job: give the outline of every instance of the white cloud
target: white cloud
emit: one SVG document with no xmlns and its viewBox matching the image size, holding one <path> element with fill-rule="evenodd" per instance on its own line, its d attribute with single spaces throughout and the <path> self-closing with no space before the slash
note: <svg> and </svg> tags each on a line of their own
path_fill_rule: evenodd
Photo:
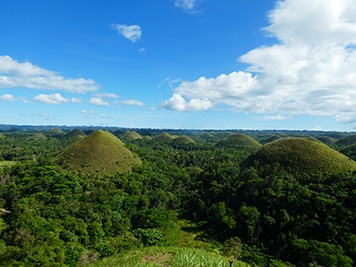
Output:
<svg viewBox="0 0 356 267">
<path fill-rule="evenodd" d="M 273 115 L 271 116 L 264 116 L 256 118 L 258 120 L 265 120 L 267 121 L 276 120 L 278 121 L 291 119 L 289 117 L 282 115 Z"/>
<path fill-rule="evenodd" d="M 94 110 L 82 110 L 81 113 L 84 114 L 96 114 Z"/>
<path fill-rule="evenodd" d="M 10 101 L 11 102 L 16 100 L 14 96 L 10 94 L 3 94 L 5 95 L 0 95 L 0 100 L 6 101 Z"/>
<path fill-rule="evenodd" d="M 82 101 L 78 98 L 64 98 L 61 94 L 57 93 L 55 94 L 51 94 L 49 95 L 45 94 L 41 94 L 34 97 L 33 99 L 38 102 L 49 104 L 56 104 L 75 103 L 79 103 Z"/>
<path fill-rule="evenodd" d="M 114 29 L 121 35 L 125 38 L 129 40 L 134 43 L 134 42 L 138 41 L 141 37 L 142 33 L 141 27 L 139 25 L 135 25 L 117 24 L 111 24 Z"/>
<path fill-rule="evenodd" d="M 356 16 L 356 2 L 352 0 L 287 0 L 278 2 L 274 10 L 267 15 L 271 24 L 263 29 L 272 37 L 277 39 L 279 43 L 269 46 L 262 46 L 252 50 L 240 57 L 240 61 L 247 64 L 248 68 L 244 71 L 223 74 L 213 78 L 202 77 L 195 81 L 184 81 L 176 88 L 173 97 L 165 102 L 166 106 L 178 110 L 185 111 L 184 99 L 191 100 L 203 97 L 214 105 L 225 104 L 240 112 L 255 113 L 269 113 L 272 117 L 276 114 L 291 116 L 301 114 L 324 116 L 335 116 L 339 122 L 354 122 L 356 117 Z"/>
<path fill-rule="evenodd" d="M 185 11 L 189 12 L 193 12 L 194 13 L 196 9 L 196 7 L 198 0 L 175 0 L 174 3 L 174 4 L 176 7 L 181 8 Z"/>
<path fill-rule="evenodd" d="M 89 101 L 89 103 L 94 105 L 101 106 L 108 106 L 110 105 L 106 100 L 105 102 L 102 98 L 98 97 L 92 97 Z"/>
<path fill-rule="evenodd" d="M 83 93 L 96 91 L 99 87 L 94 80 L 81 78 L 71 79 L 73 78 L 66 78 L 55 72 L 36 66 L 29 62 L 24 62 L 22 63 L 15 60 L 9 56 L 5 55 L 6 56 L 0 56 L 0 87 L 4 88 L 23 87 L 33 89 L 39 89 L 60 90 L 77 93 Z"/>
<path fill-rule="evenodd" d="M 117 94 L 113 93 L 97 93 L 93 95 L 94 97 L 105 98 L 109 98 L 116 99 L 120 97 Z"/>
<path fill-rule="evenodd" d="M 123 100 L 123 104 L 133 106 L 144 106 L 144 103 L 137 100 L 136 100 L 130 99 L 132 100 Z"/>
<path fill-rule="evenodd" d="M 200 98 L 191 99 L 188 103 L 180 94 L 176 93 L 171 97 L 171 98 L 167 100 L 162 104 L 162 108 L 167 109 L 182 111 L 197 111 L 206 110 L 213 106 L 212 104 L 209 100 L 205 99 L 198 99 Z"/>
</svg>

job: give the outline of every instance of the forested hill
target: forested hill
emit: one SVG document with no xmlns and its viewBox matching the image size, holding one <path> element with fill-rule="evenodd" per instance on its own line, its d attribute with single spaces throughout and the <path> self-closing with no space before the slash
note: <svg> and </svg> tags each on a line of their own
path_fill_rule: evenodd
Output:
<svg viewBox="0 0 356 267">
<path fill-rule="evenodd" d="M 353 133 L 310 131 L 277 131 L 140 129 L 83 127 L 0 125 L 0 266 L 200 266 L 229 266 L 229 260 L 234 260 L 234 266 L 352 266 L 356 265 L 356 149 L 356 142 Z"/>
</svg>

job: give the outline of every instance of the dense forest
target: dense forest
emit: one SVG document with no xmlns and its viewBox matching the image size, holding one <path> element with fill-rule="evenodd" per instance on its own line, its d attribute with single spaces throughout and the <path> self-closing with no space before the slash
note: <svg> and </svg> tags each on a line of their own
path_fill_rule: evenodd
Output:
<svg viewBox="0 0 356 267">
<path fill-rule="evenodd" d="M 147 247 L 183 246 L 178 233 L 184 223 L 187 231 L 200 232 L 195 238 L 214 245 L 214 253 L 255 266 L 356 266 L 356 135 L 351 133 L 312 131 L 173 130 L 75 127 L 55 127 L 10 126 L 2 125 L 0 129 L 0 266 L 88 266 L 108 257 Z"/>
</svg>

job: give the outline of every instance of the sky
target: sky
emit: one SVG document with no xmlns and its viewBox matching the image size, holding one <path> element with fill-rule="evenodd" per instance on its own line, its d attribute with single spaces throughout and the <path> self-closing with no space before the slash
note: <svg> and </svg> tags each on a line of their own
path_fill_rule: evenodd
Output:
<svg viewBox="0 0 356 267">
<path fill-rule="evenodd" d="M 32 1 L 14 0 L 0 0 L 0 124 L 88 126 L 103 126 L 137 128 L 194 129 L 315 130 L 356 131 L 356 15 L 356 0 L 130 0 L 60 0 L 36 0 Z"/>
</svg>

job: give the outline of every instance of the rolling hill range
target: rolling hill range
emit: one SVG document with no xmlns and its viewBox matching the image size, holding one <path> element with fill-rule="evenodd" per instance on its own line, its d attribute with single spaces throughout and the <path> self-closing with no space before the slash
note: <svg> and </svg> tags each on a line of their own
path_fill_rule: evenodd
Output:
<svg viewBox="0 0 356 267">
<path fill-rule="evenodd" d="M 283 169 L 292 174 L 323 175 L 338 173 L 347 171 L 356 170 L 356 162 L 335 150 L 320 142 L 304 138 L 282 138 L 265 145 L 245 160 L 242 165 L 245 167 L 256 167 L 261 169 L 265 165 L 273 166 L 278 165 Z"/>
<path fill-rule="evenodd" d="M 88 136 L 78 141 L 65 150 L 65 151 L 55 158 L 54 162 L 59 165 L 64 169 L 70 171 L 75 171 L 87 174 L 93 174 L 98 173 L 102 175 L 112 175 L 116 173 L 130 172 L 133 166 L 141 164 L 141 160 L 134 155 L 130 150 L 126 148 L 123 142 L 112 134 L 106 131 L 98 130 Z"/>
</svg>

